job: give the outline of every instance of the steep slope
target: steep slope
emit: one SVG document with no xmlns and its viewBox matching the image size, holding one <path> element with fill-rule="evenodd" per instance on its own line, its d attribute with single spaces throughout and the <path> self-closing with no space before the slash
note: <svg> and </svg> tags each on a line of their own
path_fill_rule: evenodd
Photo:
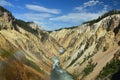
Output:
<svg viewBox="0 0 120 80">
<path fill-rule="evenodd" d="M 51 32 L 51 34 L 50 35 L 54 37 L 59 43 L 61 45 L 62 45 L 65 50 L 64 53 L 59 56 L 60 61 L 62 66 L 65 69 L 69 72 L 73 74 L 77 79 L 78 80 L 84 79 L 85 80 L 97 80 L 95 79 L 104 80 L 102 79 L 96 78 L 106 65 L 106 64 L 110 62 L 112 60 L 117 58 L 115 57 L 116 53 L 120 53 L 119 51 L 120 49 L 120 14 L 113 14 L 102 19 L 95 23 L 90 24 L 90 23 L 83 24 L 75 28 L 63 29 Z M 110 73 L 106 76 L 110 76 L 114 73 Z M 119 58 L 119 55 L 118 56 Z"/>
<path fill-rule="evenodd" d="M 49 36 L 48 32 L 39 29 L 38 27 L 34 28 L 33 29 L 33 25 L 28 25 L 30 24 L 21 20 L 18 20 L 13 17 L 11 13 L 2 7 L 0 7 L 0 80 L 48 80 L 49 78 L 50 72 L 52 65 L 51 57 L 54 56 L 58 56 L 59 54 L 60 45 L 56 42 L 57 41 L 50 36 Z"/>
</svg>

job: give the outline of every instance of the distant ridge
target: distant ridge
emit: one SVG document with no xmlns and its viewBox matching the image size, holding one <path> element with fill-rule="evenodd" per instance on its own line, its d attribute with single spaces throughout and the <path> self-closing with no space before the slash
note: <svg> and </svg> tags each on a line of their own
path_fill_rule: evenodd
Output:
<svg viewBox="0 0 120 80">
<path fill-rule="evenodd" d="M 100 16 L 96 19 L 88 21 L 82 23 L 81 25 L 84 24 L 92 25 L 93 24 L 100 21 L 101 20 L 106 17 L 109 16 L 116 14 L 120 14 L 120 10 L 112 10 L 108 12 L 107 12 Z M 71 26 L 73 27 L 69 27 L 61 28 L 54 31 L 58 31 L 64 29 L 73 29 L 79 26 Z"/>
</svg>

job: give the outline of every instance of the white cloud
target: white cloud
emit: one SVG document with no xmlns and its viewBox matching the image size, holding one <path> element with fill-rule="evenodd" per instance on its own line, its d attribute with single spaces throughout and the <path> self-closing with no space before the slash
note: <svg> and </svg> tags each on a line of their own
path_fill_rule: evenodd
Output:
<svg viewBox="0 0 120 80">
<path fill-rule="evenodd" d="M 9 2 L 8 2 L 5 0 L 0 0 L 0 5 L 3 6 L 14 6 Z"/>
<path fill-rule="evenodd" d="M 36 5 L 27 4 L 26 7 L 29 9 L 40 12 L 43 12 L 55 14 L 59 14 L 60 12 L 60 10 L 58 9 L 50 9 L 42 6 Z"/>
<path fill-rule="evenodd" d="M 92 0 L 90 1 L 89 1 L 85 3 L 84 2 L 84 7 L 93 6 L 101 2 L 93 0 Z"/>
<path fill-rule="evenodd" d="M 47 18 L 52 17 L 52 15 L 47 13 L 27 13 L 20 15 L 22 16 L 28 20 L 43 20 Z"/>
<path fill-rule="evenodd" d="M 101 15 L 107 11 L 108 5 L 106 5 L 103 3 L 99 1 L 91 0 L 90 1 L 83 3 L 83 5 L 78 7 L 72 8 L 78 11 L 74 11 L 74 10 L 71 12 L 67 14 L 65 14 L 58 16 L 54 14 L 59 14 L 60 12 L 60 10 L 58 9 L 50 9 L 42 6 L 34 5 L 29 5 L 31 4 L 26 5 L 26 9 L 27 8 L 31 10 L 38 11 L 37 13 L 26 13 L 17 15 L 15 16 L 19 16 L 17 18 L 21 19 L 21 18 L 27 21 L 33 21 L 40 25 L 44 27 L 44 29 L 51 30 L 57 29 L 62 27 L 66 27 L 76 25 L 78 25 L 85 21 L 87 21 L 98 18 Z M 89 10 L 89 7 L 94 6 L 98 6 L 96 5 L 101 4 L 99 5 L 101 8 L 100 10 L 96 10 L 96 12 L 93 12 Z"/>
<path fill-rule="evenodd" d="M 47 13 L 25 13 L 23 14 L 15 14 L 15 15 L 18 19 L 22 19 L 20 18 L 27 20 L 34 20 L 32 21 L 37 20 L 44 20 L 44 19 L 52 17 L 52 15 Z"/>
<path fill-rule="evenodd" d="M 108 7 L 108 5 L 104 5 L 103 8 L 104 11 L 107 11 Z"/>
<path fill-rule="evenodd" d="M 90 1 L 83 3 L 83 5 L 75 8 L 75 10 L 79 10 L 80 11 L 87 7 L 95 6 L 95 5 L 103 3 L 97 0 L 90 0 Z"/>
<path fill-rule="evenodd" d="M 90 1 L 83 3 L 83 5 L 78 7 L 73 8 L 76 10 L 78 10 L 78 12 L 72 12 L 65 15 L 60 16 L 52 18 L 49 19 L 52 21 L 57 21 L 66 22 L 70 22 L 74 24 L 80 24 L 82 22 L 92 20 L 97 18 L 103 14 L 107 11 L 108 5 L 104 5 L 104 3 L 97 0 L 98 1 L 94 0 L 90 0 Z M 97 10 L 97 12 L 91 12 L 90 13 L 89 8 L 88 9 L 88 11 L 86 11 L 86 9 L 84 8 L 89 7 L 94 6 L 98 4 L 99 4 L 103 7 L 102 8 L 101 10 Z"/>
<path fill-rule="evenodd" d="M 84 12 L 80 13 L 70 13 L 66 15 L 60 16 L 55 18 L 51 18 L 49 19 L 53 21 L 57 21 L 68 22 L 77 23 L 80 22 L 78 23 L 85 21 L 91 20 L 96 18 L 102 14 L 101 12 L 96 13 L 92 13 L 88 12 L 90 13 Z"/>
</svg>

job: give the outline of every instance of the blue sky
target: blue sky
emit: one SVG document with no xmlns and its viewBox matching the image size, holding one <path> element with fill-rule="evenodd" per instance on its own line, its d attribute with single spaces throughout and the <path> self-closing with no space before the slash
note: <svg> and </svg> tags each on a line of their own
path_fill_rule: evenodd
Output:
<svg viewBox="0 0 120 80">
<path fill-rule="evenodd" d="M 79 25 L 84 22 L 87 21 L 94 19 L 95 19 L 99 16 L 108 11 L 114 9 L 120 9 L 120 4 L 119 0 L 0 0 L 0 5 L 6 8 L 10 11 L 11 11 L 14 16 L 19 19 L 21 19 L 27 21 L 33 21 L 41 26 L 45 29 L 48 30 L 53 30 L 61 28 L 74 26 Z"/>
</svg>

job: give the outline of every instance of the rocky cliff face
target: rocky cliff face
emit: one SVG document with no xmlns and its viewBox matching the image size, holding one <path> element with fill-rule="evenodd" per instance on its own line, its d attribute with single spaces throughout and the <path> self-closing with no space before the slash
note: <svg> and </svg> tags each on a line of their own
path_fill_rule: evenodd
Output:
<svg viewBox="0 0 120 80">
<path fill-rule="evenodd" d="M 64 47 L 65 51 L 64 53 L 59 56 L 59 58 L 61 61 L 62 65 L 64 68 L 65 69 L 74 75 L 77 79 L 78 80 L 84 79 L 85 80 L 97 80 L 95 79 L 103 80 L 103 78 L 96 78 L 100 73 L 106 65 L 107 64 L 112 60 L 114 59 L 116 53 L 120 53 L 119 50 L 120 52 L 120 34 L 120 14 L 116 14 L 114 15 L 108 16 L 104 18 L 98 22 L 91 25 L 89 25 L 89 23 L 81 25 L 78 27 L 71 29 L 62 29 L 57 31 L 53 31 L 50 35 L 54 37 L 59 43 L 60 44 Z M 110 72 L 110 74 L 106 76 L 108 76 L 112 75 Z"/>
<path fill-rule="evenodd" d="M 50 58 L 53 56 L 57 56 L 59 53 L 60 46 L 56 41 L 55 39 L 50 36 L 49 35 L 47 31 L 41 30 L 39 28 L 37 29 L 32 29 L 32 27 L 28 25 L 27 24 L 26 22 L 19 20 L 15 19 L 12 15 L 11 13 L 10 13 L 5 9 L 1 7 L 0 10 L 1 13 L 0 18 L 0 80 L 49 80 L 50 71 L 52 66 L 52 62 Z"/>
<path fill-rule="evenodd" d="M 111 78 L 112 75 L 117 72 L 119 68 L 120 50 L 120 14 L 116 14 L 108 16 L 91 25 L 92 24 L 86 23 L 74 28 L 64 29 L 59 30 L 57 31 L 53 31 L 50 33 L 46 31 L 39 28 L 34 23 L 30 25 L 29 23 L 14 18 L 11 13 L 2 7 L 0 7 L 0 80 L 50 80 L 50 70 L 51 72 L 53 62 L 52 62 L 51 58 L 54 56 L 58 57 L 60 61 L 61 65 L 60 66 L 65 70 L 70 73 L 78 80 L 101 80 L 109 78 Z M 111 70 L 111 67 L 108 66 L 113 66 Z"/>
</svg>

